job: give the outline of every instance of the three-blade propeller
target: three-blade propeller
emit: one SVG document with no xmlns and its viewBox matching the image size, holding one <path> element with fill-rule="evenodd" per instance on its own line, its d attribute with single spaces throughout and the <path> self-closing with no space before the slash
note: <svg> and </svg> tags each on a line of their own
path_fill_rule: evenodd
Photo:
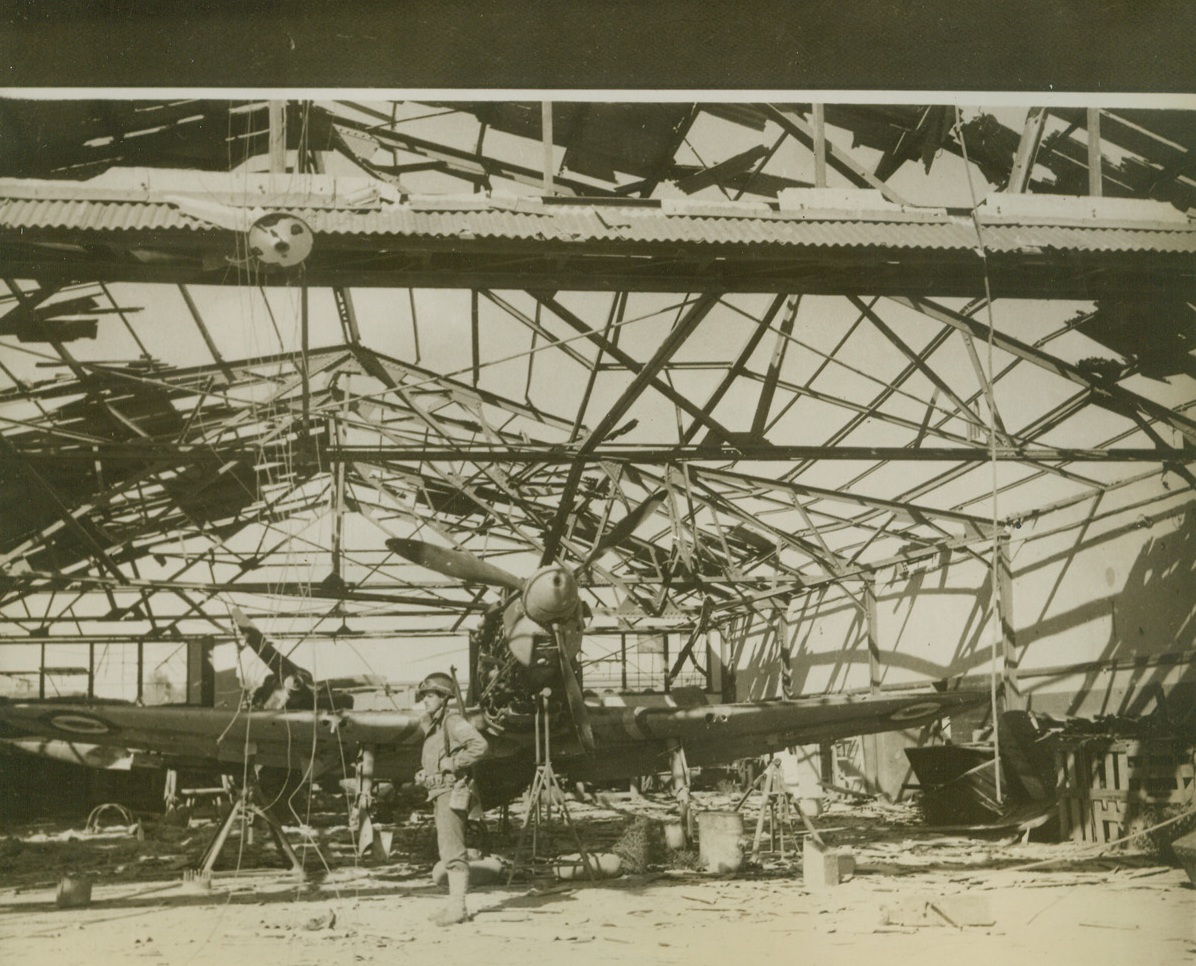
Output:
<svg viewBox="0 0 1196 966">
<path fill-rule="evenodd" d="M 564 568 L 543 568 L 526 581 L 481 560 L 466 551 L 440 547 L 413 539 L 392 538 L 385 541 L 388 549 L 400 556 L 437 573 L 471 583 L 479 583 L 507 588 L 520 593 L 530 617 L 552 633 L 570 714 L 580 742 L 587 753 L 593 752 L 594 744 L 581 686 L 573 666 L 561 620 L 571 618 L 577 607 L 576 584 Z M 553 603 L 571 601 L 571 605 L 559 613 L 553 611 Z"/>
<path fill-rule="evenodd" d="M 565 694 L 579 741 L 588 754 L 594 750 L 594 740 L 582 689 L 567 641 L 567 634 L 578 634 L 580 626 L 575 579 L 566 569 L 553 565 L 543 567 L 526 581 L 463 550 L 438 546 L 414 539 L 390 538 L 385 545 L 398 556 L 438 573 L 461 581 L 505 588 L 520 593 L 526 614 L 553 635 Z M 580 564 L 581 569 L 587 567 L 605 552 L 626 540 L 658 509 L 668 494 L 660 489 L 650 495 L 599 538 Z"/>
</svg>

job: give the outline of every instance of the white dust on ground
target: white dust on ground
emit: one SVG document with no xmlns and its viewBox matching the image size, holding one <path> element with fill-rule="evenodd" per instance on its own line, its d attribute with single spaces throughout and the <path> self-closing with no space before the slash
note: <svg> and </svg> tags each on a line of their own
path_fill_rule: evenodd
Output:
<svg viewBox="0 0 1196 966">
<path fill-rule="evenodd" d="M 445 900 L 420 866 L 398 861 L 371 867 L 346 864 L 304 882 L 279 870 L 216 873 L 208 890 L 184 883 L 171 871 L 138 878 L 136 863 L 126 862 L 96 879 L 87 908 L 58 909 L 51 882 L 62 870 L 45 862 L 40 875 L 0 874 L 0 961 L 24 966 L 158 962 L 175 966 L 234 966 L 267 962 L 274 966 L 351 966 L 427 955 L 445 963 L 535 966 L 538 957 L 565 958 L 572 964 L 606 963 L 741 966 L 749 957 L 780 956 L 823 964 L 960 962 L 961 966 L 1057 966 L 1061 962 L 1116 966 L 1181 964 L 1196 958 L 1196 893 L 1183 870 L 1134 853 L 1100 856 L 1070 843 L 1051 845 L 944 835 L 919 827 L 897 808 L 841 806 L 823 816 L 822 826 L 839 829 L 837 845 L 852 850 L 859 866 L 852 878 L 833 888 L 812 891 L 804 886 L 799 862 L 769 856 L 734 876 L 713 876 L 686 870 L 663 870 L 596 883 L 527 882 L 479 888 L 469 895 L 473 921 L 449 928 L 435 927 L 428 918 Z"/>
</svg>

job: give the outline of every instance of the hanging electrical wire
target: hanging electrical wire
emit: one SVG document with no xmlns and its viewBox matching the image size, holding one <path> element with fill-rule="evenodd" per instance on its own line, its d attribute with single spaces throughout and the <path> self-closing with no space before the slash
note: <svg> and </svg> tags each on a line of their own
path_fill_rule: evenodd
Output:
<svg viewBox="0 0 1196 966">
<path fill-rule="evenodd" d="M 1000 537 L 998 507 L 999 488 L 996 437 L 996 410 L 994 384 L 994 343 L 995 325 L 987 250 L 965 137 L 963 133 L 960 108 L 956 104 L 954 130 L 955 136 L 962 149 L 965 171 L 971 202 L 970 212 L 977 239 L 977 253 L 981 259 L 986 315 L 988 320 L 986 367 L 984 375 L 984 387 L 988 413 L 988 433 L 991 473 L 991 518 L 992 538 L 989 576 L 992 630 L 990 657 L 990 696 L 994 753 L 995 792 L 998 803 L 1003 801 L 1000 748 L 998 681 L 998 648 L 1004 640 L 1003 626 L 1004 622 L 1000 599 Z"/>
</svg>

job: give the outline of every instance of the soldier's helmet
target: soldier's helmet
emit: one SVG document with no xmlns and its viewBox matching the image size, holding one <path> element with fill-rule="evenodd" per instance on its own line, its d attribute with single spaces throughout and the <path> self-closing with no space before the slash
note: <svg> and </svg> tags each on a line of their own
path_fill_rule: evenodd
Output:
<svg viewBox="0 0 1196 966">
<path fill-rule="evenodd" d="M 447 698 L 453 697 L 455 693 L 453 681 L 448 675 L 442 672 L 434 672 L 423 679 L 416 690 L 416 700 L 422 700 L 427 693 L 437 693 Z"/>
</svg>

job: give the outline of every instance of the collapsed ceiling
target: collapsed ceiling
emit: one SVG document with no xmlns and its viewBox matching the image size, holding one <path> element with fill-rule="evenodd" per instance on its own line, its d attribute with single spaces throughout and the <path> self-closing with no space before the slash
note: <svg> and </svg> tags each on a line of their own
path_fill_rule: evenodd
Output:
<svg viewBox="0 0 1196 966">
<path fill-rule="evenodd" d="M 1159 474 L 1192 487 L 1194 377 L 1196 113 L 1177 111 L 1098 111 L 1102 198 L 1091 198 L 1089 110 L 962 112 L 940 105 L 568 104 L 356 102 L 161 102 L 0 100 L 0 243 L 7 291 L 0 301 L 0 556 L 0 625 L 5 636 L 59 641 L 231 637 L 230 605 L 274 619 L 274 633 L 299 639 L 353 633 L 379 638 L 458 631 L 484 596 L 394 556 L 385 540 L 404 535 L 462 548 L 519 573 L 556 558 L 577 571 L 598 625 L 648 629 L 773 610 L 821 585 L 850 585 L 884 568 L 986 554 L 1017 523 Z M 262 264 L 245 242 L 248 220 L 279 210 L 298 216 L 315 236 L 311 258 L 289 270 Z"/>
</svg>

